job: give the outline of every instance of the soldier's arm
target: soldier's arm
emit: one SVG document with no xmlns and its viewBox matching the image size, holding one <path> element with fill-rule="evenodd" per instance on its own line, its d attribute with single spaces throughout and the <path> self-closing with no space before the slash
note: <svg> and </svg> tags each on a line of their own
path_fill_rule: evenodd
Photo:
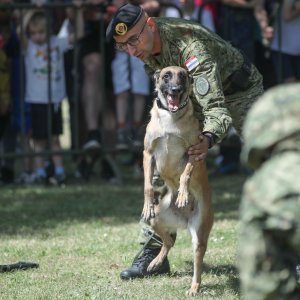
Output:
<svg viewBox="0 0 300 300">
<path fill-rule="evenodd" d="M 193 86 L 193 93 L 198 103 L 199 107 L 194 107 L 197 115 L 197 110 L 201 109 L 204 116 L 203 133 L 212 133 L 213 140 L 209 140 L 209 142 L 219 142 L 225 135 L 232 121 L 230 114 L 225 105 L 225 98 L 222 89 L 222 84 L 217 63 L 205 50 L 198 47 L 197 42 L 187 45 L 188 51 L 184 51 L 184 54 L 182 58 L 184 64 L 187 68 L 187 61 L 194 57 L 195 64 L 199 64 L 189 72 L 192 76 L 194 81 Z"/>
</svg>

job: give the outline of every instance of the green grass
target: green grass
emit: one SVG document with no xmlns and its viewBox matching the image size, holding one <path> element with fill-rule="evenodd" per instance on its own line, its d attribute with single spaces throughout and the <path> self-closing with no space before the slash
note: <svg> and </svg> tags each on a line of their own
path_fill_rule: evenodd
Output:
<svg viewBox="0 0 300 300">
<path fill-rule="evenodd" d="M 172 271 L 171 275 L 124 282 L 119 279 L 119 273 L 131 264 L 133 258 L 140 248 L 136 241 L 139 231 L 139 218 L 142 207 L 143 182 L 139 180 L 134 181 L 127 179 L 123 185 L 115 186 L 94 179 L 88 183 L 73 183 L 63 188 L 21 187 L 0 187 L 0 264 L 10 263 L 25 260 L 39 262 L 39 268 L 8 273 L 0 273 L 0 299 L 148 299 L 185 299 L 185 292 L 190 286 L 192 271 L 192 254 L 190 238 L 185 230 L 179 231 L 176 243 L 169 256 Z M 245 177 L 240 175 L 216 177 L 211 175 L 211 184 L 213 188 L 215 217 L 215 221 L 205 259 L 202 281 L 201 294 L 195 298 L 208 299 L 240 299 L 238 274 L 235 267 L 237 245 L 238 211 L 241 190 Z"/>
</svg>

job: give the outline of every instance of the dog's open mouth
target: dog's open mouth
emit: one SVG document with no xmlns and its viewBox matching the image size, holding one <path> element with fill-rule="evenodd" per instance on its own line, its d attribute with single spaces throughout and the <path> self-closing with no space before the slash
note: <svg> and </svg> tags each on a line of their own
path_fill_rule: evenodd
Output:
<svg viewBox="0 0 300 300">
<path fill-rule="evenodd" d="M 180 104 L 180 96 L 179 94 L 173 95 L 175 94 L 167 94 L 166 99 L 167 99 L 169 111 L 174 112 L 178 111 Z"/>
</svg>

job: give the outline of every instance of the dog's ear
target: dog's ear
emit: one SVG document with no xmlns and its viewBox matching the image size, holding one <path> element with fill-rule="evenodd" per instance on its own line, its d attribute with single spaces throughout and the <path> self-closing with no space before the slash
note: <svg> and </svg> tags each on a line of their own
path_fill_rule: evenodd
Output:
<svg viewBox="0 0 300 300">
<path fill-rule="evenodd" d="M 158 82 L 159 76 L 161 71 L 162 70 L 158 69 L 154 72 L 153 77 L 154 80 L 156 85 Z"/>
</svg>

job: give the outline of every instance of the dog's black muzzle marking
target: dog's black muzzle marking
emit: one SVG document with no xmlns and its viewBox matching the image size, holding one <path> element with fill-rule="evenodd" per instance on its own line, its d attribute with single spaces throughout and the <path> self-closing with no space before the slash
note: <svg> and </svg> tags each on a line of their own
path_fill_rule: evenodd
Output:
<svg viewBox="0 0 300 300">
<path fill-rule="evenodd" d="M 180 86 L 172 86 L 164 91 L 162 94 L 163 94 L 166 99 L 168 95 L 174 96 L 178 96 L 179 95 L 183 92 L 183 88 L 182 85 L 178 85 Z M 166 107 L 162 104 L 161 100 L 157 97 L 156 99 L 158 107 L 161 109 L 163 109 L 169 111 L 173 114 L 175 114 L 180 110 L 184 108 L 187 104 L 189 99 L 188 95 L 185 100 L 181 102 L 180 106 L 179 106 L 177 111 L 171 111 Z"/>
<path fill-rule="evenodd" d="M 157 103 L 158 107 L 158 108 L 166 110 L 172 113 L 173 114 L 175 114 L 185 107 L 187 105 L 189 98 L 187 93 L 187 95 L 185 99 L 181 99 L 185 92 L 185 88 L 187 88 L 188 90 L 189 82 L 186 81 L 189 80 L 189 79 L 185 73 L 186 72 L 176 72 L 174 73 L 168 70 L 166 73 L 160 73 L 160 77 L 161 81 L 157 80 L 157 87 L 161 92 L 161 93 L 166 100 L 168 96 L 175 97 L 179 97 L 180 99 L 180 105 L 179 105 L 177 110 L 175 111 L 170 110 L 158 97 L 155 99 Z"/>
<path fill-rule="evenodd" d="M 176 114 L 177 113 L 187 105 L 189 100 L 189 97 L 186 98 L 185 101 L 182 102 L 178 108 L 178 110 L 173 112 L 174 111 L 170 111 L 167 107 L 163 106 L 163 105 L 160 99 L 158 97 L 154 100 L 156 100 L 158 108 L 161 109 L 167 110 L 168 111 L 174 114 Z"/>
<path fill-rule="evenodd" d="M 181 93 L 182 91 L 183 90 L 181 85 L 177 86 L 171 86 L 170 89 L 169 94 L 172 95 L 177 95 Z"/>
</svg>

